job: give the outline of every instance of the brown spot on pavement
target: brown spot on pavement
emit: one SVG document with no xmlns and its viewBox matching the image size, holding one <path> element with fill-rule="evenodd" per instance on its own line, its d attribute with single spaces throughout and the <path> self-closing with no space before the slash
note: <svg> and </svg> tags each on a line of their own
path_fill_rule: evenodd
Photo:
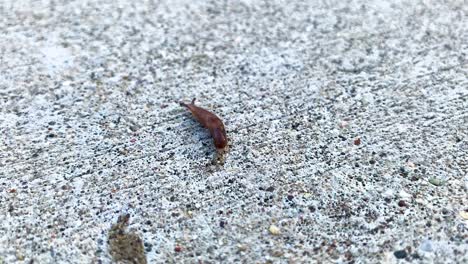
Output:
<svg viewBox="0 0 468 264">
<path fill-rule="evenodd" d="M 115 262 L 120 263 L 145 264 L 147 263 L 142 239 L 135 233 L 125 231 L 128 225 L 130 215 L 128 214 L 119 216 L 117 223 L 112 226 L 108 233 L 108 238 L 109 252 Z"/>
</svg>

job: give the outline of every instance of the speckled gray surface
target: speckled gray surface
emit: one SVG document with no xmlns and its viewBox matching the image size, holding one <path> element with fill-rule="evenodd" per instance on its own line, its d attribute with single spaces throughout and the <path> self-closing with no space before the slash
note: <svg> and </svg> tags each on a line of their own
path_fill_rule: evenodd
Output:
<svg viewBox="0 0 468 264">
<path fill-rule="evenodd" d="M 109 263 L 108 232 L 121 214 L 131 214 L 129 229 L 143 239 L 148 262 L 225 263 L 308 262 L 313 261 L 375 263 L 412 262 L 461 263 L 468 262 L 468 154 L 468 30 L 468 5 L 463 1 L 391 1 L 383 3 L 360 1 L 77 1 L 50 1 L 1 1 L 0 10 L 0 263 Z M 215 151 L 209 136 L 176 101 L 193 99 L 224 118 L 231 144 L 224 167 L 210 165 Z"/>
</svg>

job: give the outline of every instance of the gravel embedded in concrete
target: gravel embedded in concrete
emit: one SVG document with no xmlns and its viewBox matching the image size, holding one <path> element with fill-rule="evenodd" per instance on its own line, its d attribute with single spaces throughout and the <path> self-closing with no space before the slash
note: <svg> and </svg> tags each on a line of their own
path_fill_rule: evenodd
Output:
<svg viewBox="0 0 468 264">
<path fill-rule="evenodd" d="M 111 262 L 107 236 L 120 215 L 131 214 L 127 232 L 141 238 L 148 263 L 228 263 L 333 261 L 338 262 L 390 263 L 403 259 L 417 263 L 468 263 L 468 159 L 468 6 L 462 1 L 389 1 L 371 4 L 367 1 L 192 1 L 186 0 L 168 1 L 43 1 L 3 1 L 0 8 L 0 263 L 74 263 Z M 199 105 L 211 110 L 224 119 L 231 146 L 223 165 L 213 164 L 215 153 L 211 136 L 176 102 L 196 98 Z M 281 231 L 272 236 L 271 225 Z"/>
</svg>

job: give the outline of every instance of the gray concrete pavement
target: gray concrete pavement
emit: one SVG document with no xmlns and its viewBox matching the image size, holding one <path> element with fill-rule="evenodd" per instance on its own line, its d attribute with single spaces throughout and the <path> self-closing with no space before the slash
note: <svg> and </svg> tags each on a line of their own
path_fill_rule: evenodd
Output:
<svg viewBox="0 0 468 264">
<path fill-rule="evenodd" d="M 0 6 L 0 263 L 109 263 L 113 260 L 147 259 L 148 263 L 295 263 L 318 262 L 394 263 L 406 260 L 416 263 L 466 263 L 468 259 L 468 59 L 468 5 L 463 1 L 260 1 L 1 1 Z M 199 105 L 210 109 L 224 119 L 231 145 L 224 165 L 213 165 L 214 148 L 209 134 L 176 102 L 196 97 Z M 118 222 L 119 216 L 129 214 L 128 227 Z"/>
</svg>

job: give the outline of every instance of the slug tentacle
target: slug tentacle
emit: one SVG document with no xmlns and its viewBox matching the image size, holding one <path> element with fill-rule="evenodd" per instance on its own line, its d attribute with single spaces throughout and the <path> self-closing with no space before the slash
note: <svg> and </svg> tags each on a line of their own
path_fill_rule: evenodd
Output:
<svg viewBox="0 0 468 264">
<path fill-rule="evenodd" d="M 185 103 L 181 101 L 179 103 L 180 105 L 189 109 L 190 109 L 190 107 L 195 105 L 195 102 L 196 98 L 193 98 L 190 104 Z"/>
</svg>

